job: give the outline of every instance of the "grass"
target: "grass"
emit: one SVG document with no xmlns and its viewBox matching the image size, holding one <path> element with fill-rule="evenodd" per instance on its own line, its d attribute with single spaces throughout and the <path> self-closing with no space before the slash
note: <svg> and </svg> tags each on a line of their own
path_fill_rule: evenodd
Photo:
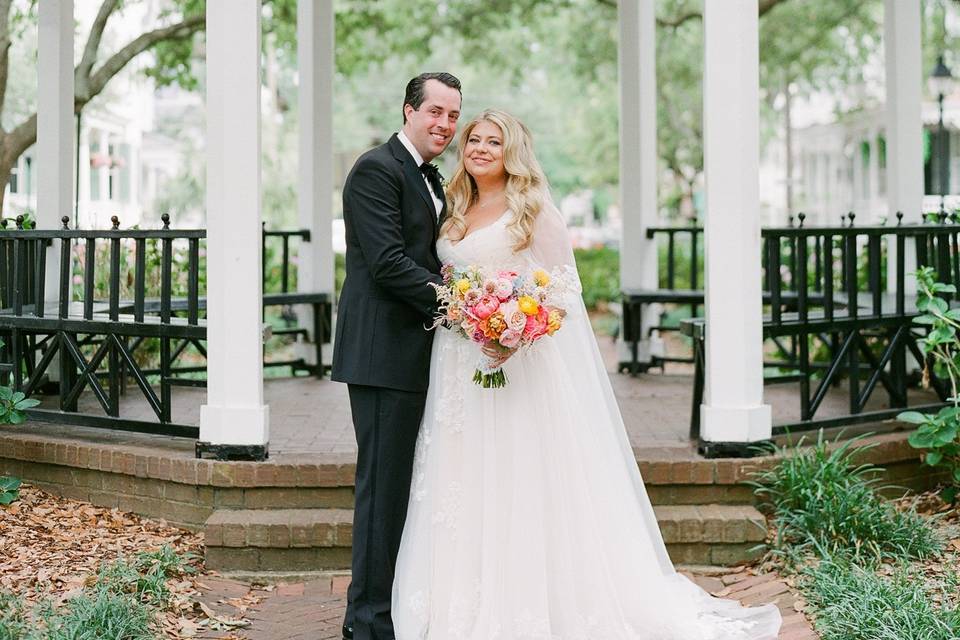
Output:
<svg viewBox="0 0 960 640">
<path fill-rule="evenodd" d="M 832 558 L 822 560 L 804 570 L 799 584 L 808 601 L 816 610 L 815 624 L 823 640 L 954 640 L 960 636 L 960 610 L 950 602 L 950 595 L 955 594 L 958 587 L 956 574 L 949 572 L 945 578 L 933 580 L 909 563 L 864 567 L 846 558 Z"/>
<path fill-rule="evenodd" d="M 842 553 L 857 558 L 881 559 L 886 558 L 914 559 L 928 557 L 940 551 L 942 543 L 927 520 L 912 510 L 900 511 L 880 496 L 877 478 L 880 470 L 875 466 L 856 463 L 855 456 L 866 447 L 859 446 L 862 436 L 830 446 L 821 435 L 812 447 L 798 445 L 774 449 L 783 458 L 775 468 L 756 474 L 754 480 L 755 492 L 772 512 L 776 534 L 773 544 L 774 552 L 796 556 L 812 552 L 824 557 Z"/>
<path fill-rule="evenodd" d="M 165 547 L 157 551 L 141 553 L 132 558 L 121 559 L 101 567 L 94 581 L 80 593 L 57 605 L 45 600 L 28 610 L 21 599 L 9 594 L 0 594 L 0 640 L 155 640 L 158 636 L 154 630 L 154 611 L 164 607 L 170 596 L 166 583 L 169 578 L 192 571 L 185 558 L 177 555 L 171 547 Z"/>
<path fill-rule="evenodd" d="M 955 640 L 960 637 L 960 612 L 956 599 L 960 580 L 955 567 L 945 560 L 944 543 L 930 520 L 911 509 L 899 510 L 881 497 L 877 466 L 856 463 L 858 453 L 869 447 L 862 445 L 863 436 L 842 442 L 827 443 L 821 434 L 812 446 L 797 445 L 773 449 L 781 457 L 775 467 L 755 474 L 753 483 L 759 496 L 771 512 L 775 533 L 771 546 L 772 554 L 788 572 L 797 573 L 797 585 L 808 602 L 808 609 L 822 640 Z"/>
</svg>

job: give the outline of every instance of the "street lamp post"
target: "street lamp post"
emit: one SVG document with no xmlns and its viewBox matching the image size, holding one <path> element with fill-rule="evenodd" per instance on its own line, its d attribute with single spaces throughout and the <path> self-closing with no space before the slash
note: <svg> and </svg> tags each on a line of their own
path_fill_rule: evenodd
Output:
<svg viewBox="0 0 960 640">
<path fill-rule="evenodd" d="M 944 119 L 944 98 L 951 93 L 954 79 L 949 68 L 945 65 L 943 55 L 941 54 L 928 80 L 931 93 L 937 96 L 939 108 L 937 161 L 939 168 L 939 189 L 941 197 L 940 206 L 940 215 L 942 220 L 945 215 L 945 197 L 948 191 L 949 183 L 949 142 L 945 134 Z"/>
</svg>

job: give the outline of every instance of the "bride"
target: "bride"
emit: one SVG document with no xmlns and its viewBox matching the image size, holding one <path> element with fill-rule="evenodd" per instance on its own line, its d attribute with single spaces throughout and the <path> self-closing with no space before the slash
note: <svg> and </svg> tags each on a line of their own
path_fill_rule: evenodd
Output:
<svg viewBox="0 0 960 640">
<path fill-rule="evenodd" d="M 509 383 L 502 389 L 483 389 L 471 380 L 480 355 L 479 347 L 441 328 L 434 342 L 426 408 L 417 443 L 409 507 L 396 568 L 391 611 L 398 640 L 774 640 L 780 627 L 780 612 L 772 605 L 747 609 L 735 602 L 714 598 L 673 570 L 636 463 L 579 291 L 565 305 L 568 315 L 561 330 L 503 363 Z M 437 250 L 442 262 L 524 272 L 536 267 L 576 269 L 564 222 L 553 205 L 526 126 L 504 112 L 489 109 L 467 125 L 460 139 L 460 162 L 448 189 L 451 213 L 441 227 Z"/>
</svg>

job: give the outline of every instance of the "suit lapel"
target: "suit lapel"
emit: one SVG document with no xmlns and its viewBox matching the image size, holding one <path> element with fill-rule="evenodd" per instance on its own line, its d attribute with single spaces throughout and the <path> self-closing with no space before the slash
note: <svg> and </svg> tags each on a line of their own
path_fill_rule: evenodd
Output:
<svg viewBox="0 0 960 640">
<path fill-rule="evenodd" d="M 410 154 L 399 140 L 395 133 L 388 141 L 394 156 L 402 163 L 403 170 L 408 183 L 417 191 L 423 200 L 427 207 L 427 211 L 434 226 L 434 232 L 436 235 L 437 225 L 436 208 L 428 190 L 423 175 Z"/>
</svg>

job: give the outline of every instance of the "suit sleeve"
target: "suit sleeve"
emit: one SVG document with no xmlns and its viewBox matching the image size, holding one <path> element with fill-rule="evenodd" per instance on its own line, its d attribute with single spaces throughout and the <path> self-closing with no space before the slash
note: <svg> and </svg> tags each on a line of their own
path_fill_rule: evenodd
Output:
<svg viewBox="0 0 960 640">
<path fill-rule="evenodd" d="M 437 309 L 436 292 L 428 283 L 442 284 L 440 276 L 414 262 L 405 252 L 405 245 L 401 230 L 401 182 L 384 167 L 369 159 L 356 167 L 344 195 L 344 212 L 360 246 L 365 261 L 375 282 L 399 300 L 409 304 L 429 320 L 433 319 Z"/>
</svg>

